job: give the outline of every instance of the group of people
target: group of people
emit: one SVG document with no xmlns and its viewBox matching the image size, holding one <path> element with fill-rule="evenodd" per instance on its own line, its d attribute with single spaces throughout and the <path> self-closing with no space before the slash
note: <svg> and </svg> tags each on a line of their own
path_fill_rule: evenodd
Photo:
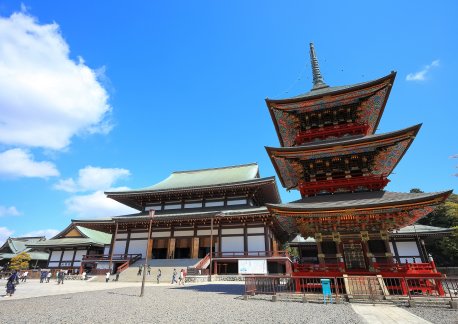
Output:
<svg viewBox="0 0 458 324">
<path fill-rule="evenodd" d="M 162 270 L 158 269 L 157 277 L 157 281 L 158 285 L 160 283 L 161 271 Z M 140 276 L 142 274 L 143 268 L 143 264 L 141 264 L 138 271 L 137 276 Z M 147 268 L 147 273 L 145 274 L 150 275 L 151 273 L 151 267 L 149 264 Z"/>
<path fill-rule="evenodd" d="M 49 281 L 52 275 L 51 271 L 43 271 L 42 273 L 41 271 L 40 279 L 40 283 L 47 282 L 45 283 L 49 283 Z"/>
<path fill-rule="evenodd" d="M 181 270 L 180 275 L 179 273 L 178 281 L 176 280 L 177 274 L 176 268 L 174 268 L 173 273 L 172 284 L 176 282 L 183 285 L 185 284 L 185 280 L 186 270 L 182 269 Z M 140 276 L 142 273 L 143 269 L 143 265 L 142 263 L 139 267 L 137 274 L 137 276 Z M 162 274 L 160 269 L 158 269 L 157 278 L 157 282 L 159 285 L 160 281 L 160 278 Z M 151 274 L 151 266 L 148 265 L 146 274 L 149 275 Z"/>
<path fill-rule="evenodd" d="M 179 281 L 176 280 L 177 272 L 175 268 L 173 272 L 172 284 L 174 284 L 174 282 L 178 282 L 180 286 L 181 284 L 183 285 L 185 284 L 185 280 L 186 270 L 182 269 L 181 270 L 179 277 Z"/>
</svg>

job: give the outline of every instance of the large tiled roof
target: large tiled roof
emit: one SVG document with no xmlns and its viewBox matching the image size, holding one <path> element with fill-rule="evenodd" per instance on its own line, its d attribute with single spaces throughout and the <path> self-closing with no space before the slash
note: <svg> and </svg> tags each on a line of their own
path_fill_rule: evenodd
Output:
<svg viewBox="0 0 458 324">
<path fill-rule="evenodd" d="M 349 193 L 342 193 L 331 195 L 323 195 L 308 197 L 289 203 L 281 204 L 267 204 L 267 206 L 274 208 L 278 208 L 282 210 L 327 210 L 347 208 L 361 208 L 381 206 L 401 203 L 414 202 L 418 202 L 443 196 L 448 196 L 453 190 L 428 193 L 401 193 L 385 191 L 380 191 L 365 192 Z"/>
<path fill-rule="evenodd" d="M 235 206 L 228 206 L 226 207 L 214 207 L 186 209 L 170 210 L 157 211 L 154 217 L 154 220 L 168 220 L 194 218 L 205 218 L 210 217 L 223 211 L 225 216 L 251 215 L 260 214 L 269 214 L 268 208 L 264 207 L 253 207 L 241 206 L 238 208 Z M 149 219 L 149 213 L 147 212 L 104 218 L 86 219 L 78 220 L 71 220 L 75 223 L 93 223 L 120 222 L 140 220 L 145 220 Z"/>
<path fill-rule="evenodd" d="M 32 243 L 40 242 L 46 240 L 45 237 L 25 237 L 11 238 L 10 236 L 0 250 L 0 259 L 10 259 L 14 257 L 21 252 L 25 252 L 29 254 L 33 260 L 47 260 L 49 255 L 48 253 L 44 252 L 37 252 L 32 250 L 32 248 L 28 247 L 27 244 Z M 2 253 L 2 250 L 7 252 Z"/>
<path fill-rule="evenodd" d="M 77 231 L 83 235 L 79 237 L 58 237 L 62 235 L 60 233 L 52 239 L 45 241 L 27 244 L 28 247 L 40 248 L 44 248 L 60 246 L 78 246 L 97 245 L 102 246 L 108 244 L 110 244 L 112 235 L 107 233 L 102 232 L 80 226 L 76 226 Z"/>
<path fill-rule="evenodd" d="M 259 168 L 256 162 L 250 164 L 238 165 L 234 166 L 206 169 L 186 171 L 174 171 L 168 178 L 161 182 L 152 186 L 143 188 L 123 191 L 105 192 L 105 194 L 113 195 L 120 194 L 140 193 L 145 192 L 155 192 L 192 189 L 242 183 L 247 182 L 260 182 L 268 180 L 269 178 L 263 179 L 259 178 Z"/>
</svg>

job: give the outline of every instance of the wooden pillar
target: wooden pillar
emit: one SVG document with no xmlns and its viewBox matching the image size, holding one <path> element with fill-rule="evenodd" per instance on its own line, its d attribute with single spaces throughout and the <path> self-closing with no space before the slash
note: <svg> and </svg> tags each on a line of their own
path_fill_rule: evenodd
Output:
<svg viewBox="0 0 458 324">
<path fill-rule="evenodd" d="M 109 270 L 111 273 L 112 266 L 112 262 L 114 249 L 117 235 L 118 229 L 118 223 L 116 223 L 116 227 L 114 236 L 112 238 L 112 242 L 110 254 Z"/>
<path fill-rule="evenodd" d="M 132 231 L 128 230 L 127 237 L 126 241 L 125 254 L 128 254 L 130 241 L 131 232 Z"/>
<path fill-rule="evenodd" d="M 221 235 L 222 235 L 221 223 L 219 224 L 218 225 L 218 251 L 214 251 L 217 252 L 222 252 L 222 239 Z"/>
<path fill-rule="evenodd" d="M 381 232 L 380 230 L 381 238 L 384 242 L 387 253 L 385 254 L 387 258 L 389 263 L 394 263 L 393 256 L 389 243 L 389 239 L 386 230 L 382 230 Z"/>
<path fill-rule="evenodd" d="M 247 252 L 248 250 L 248 243 L 247 228 L 246 223 L 245 223 L 243 228 L 244 232 L 244 251 Z"/>
<path fill-rule="evenodd" d="M 268 230 L 268 226 L 266 225 L 264 225 L 264 229 L 265 241 L 265 250 L 263 251 L 269 251 L 269 244 L 268 240 L 269 242 Z"/>
<path fill-rule="evenodd" d="M 172 253 L 172 259 L 174 259 L 175 255 L 175 246 L 176 238 L 170 238 L 169 241 L 167 253 L 167 259 L 170 259 L 170 253 Z"/>
<path fill-rule="evenodd" d="M 198 258 L 199 248 L 199 237 L 194 237 L 190 240 L 192 240 L 191 251 L 191 258 L 196 259 Z"/>
<path fill-rule="evenodd" d="M 217 275 L 217 261 L 214 261 L 213 264 L 214 271 L 214 275 Z"/>
<path fill-rule="evenodd" d="M 428 261 L 427 256 L 424 256 L 424 252 L 421 245 L 420 240 L 418 236 L 416 236 L 415 239 L 418 250 L 419 251 L 422 263 L 428 263 Z"/>
<path fill-rule="evenodd" d="M 320 233 L 315 233 L 315 238 L 317 246 L 318 254 L 319 265 L 320 264 L 325 264 L 325 256 L 322 251 L 322 245 L 321 247 L 322 239 L 322 234 Z"/>
<path fill-rule="evenodd" d="M 373 261 L 373 255 L 371 252 L 370 247 L 368 242 L 369 240 L 369 235 L 367 231 L 362 231 L 360 232 L 362 241 L 363 241 L 366 253 L 366 258 L 368 266 L 370 272 L 375 272 L 375 269 Z"/>
</svg>

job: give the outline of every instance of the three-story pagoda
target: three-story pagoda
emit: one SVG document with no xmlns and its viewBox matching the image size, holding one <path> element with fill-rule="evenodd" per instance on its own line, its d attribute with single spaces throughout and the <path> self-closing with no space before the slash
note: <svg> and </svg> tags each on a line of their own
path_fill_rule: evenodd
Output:
<svg viewBox="0 0 458 324">
<path fill-rule="evenodd" d="M 340 271 L 376 271 L 374 264 L 393 264 L 393 256 L 388 240 L 388 233 L 402 228 L 413 223 L 433 210 L 448 197 L 451 191 L 428 193 L 396 193 L 382 190 L 389 183 L 388 177 L 412 143 L 422 124 L 387 133 L 375 134 L 396 76 L 396 72 L 375 80 L 347 86 L 331 87 L 325 84 L 321 74 L 313 43 L 310 43 L 310 54 L 313 77 L 313 88 L 307 93 L 289 98 L 277 100 L 265 99 L 282 147 L 265 147 L 282 185 L 287 190 L 299 190 L 303 199 L 285 204 L 267 204 L 268 208 L 291 233 L 298 232 L 305 238 L 312 236 L 316 239 L 319 264 L 341 264 Z"/>
</svg>

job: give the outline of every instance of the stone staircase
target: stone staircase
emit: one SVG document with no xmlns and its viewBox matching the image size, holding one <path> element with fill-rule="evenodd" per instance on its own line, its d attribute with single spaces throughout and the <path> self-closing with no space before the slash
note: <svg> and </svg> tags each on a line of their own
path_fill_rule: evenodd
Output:
<svg viewBox="0 0 458 324">
<path fill-rule="evenodd" d="M 147 264 L 151 266 L 151 274 L 146 276 L 146 282 L 157 282 L 157 277 L 158 269 L 161 269 L 161 283 L 171 283 L 174 269 L 175 268 L 177 272 L 177 281 L 181 269 L 187 269 L 187 267 L 192 267 L 196 265 L 202 259 L 152 259 L 148 260 Z M 120 274 L 119 281 L 122 282 L 141 282 L 143 278 L 143 271 L 141 276 L 137 276 L 138 270 L 140 265 L 145 263 L 145 259 L 140 259 Z M 105 281 L 105 275 L 95 277 L 92 281 Z M 110 277 L 110 281 L 115 278 L 115 274 Z"/>
<path fill-rule="evenodd" d="M 382 276 L 379 275 L 375 276 L 350 276 L 344 275 L 344 280 L 346 292 L 349 299 L 354 301 L 359 300 L 365 300 L 369 299 L 374 300 L 379 300 L 390 299 L 388 291 L 384 283 Z"/>
</svg>

